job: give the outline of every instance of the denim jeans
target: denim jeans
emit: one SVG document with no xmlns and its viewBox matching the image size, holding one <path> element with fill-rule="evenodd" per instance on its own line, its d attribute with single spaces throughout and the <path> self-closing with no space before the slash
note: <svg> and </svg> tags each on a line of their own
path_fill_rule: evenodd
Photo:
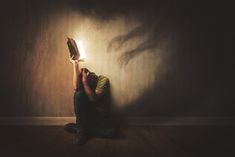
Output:
<svg viewBox="0 0 235 157">
<path fill-rule="evenodd" d="M 76 124 L 79 129 L 83 129 L 87 131 L 89 130 L 89 132 L 101 137 L 112 137 L 115 132 L 114 128 L 110 127 L 107 122 L 108 119 L 107 118 L 104 113 L 101 112 L 97 110 L 94 106 L 96 104 L 91 104 L 86 94 L 83 90 L 78 90 L 80 91 L 75 91 L 74 96 L 74 107 L 76 118 Z"/>
<path fill-rule="evenodd" d="M 74 96 L 74 109 L 76 117 L 76 123 L 77 127 L 85 127 L 87 119 L 87 114 L 88 110 L 87 105 L 89 102 L 88 98 L 85 93 L 85 92 L 81 90 L 82 91 L 75 91 Z"/>
<path fill-rule="evenodd" d="M 74 109 L 76 117 L 76 124 L 78 128 L 83 128 L 85 129 L 94 127 L 99 120 L 104 116 L 102 115 L 95 109 L 94 104 L 91 104 L 86 94 L 83 90 L 78 90 L 80 91 L 75 91 L 74 96 Z"/>
</svg>

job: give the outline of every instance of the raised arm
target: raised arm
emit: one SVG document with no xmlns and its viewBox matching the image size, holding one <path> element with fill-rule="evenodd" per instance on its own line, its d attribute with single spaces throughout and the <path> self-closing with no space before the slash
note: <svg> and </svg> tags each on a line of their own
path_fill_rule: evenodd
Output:
<svg viewBox="0 0 235 157">
<path fill-rule="evenodd" d="M 71 59 L 74 57 L 71 57 L 70 59 L 69 57 L 71 64 L 72 62 L 73 68 L 73 78 L 72 83 L 73 81 L 73 87 L 74 91 L 77 91 L 80 87 L 80 81 L 81 83 L 80 79 L 79 75 L 80 75 L 79 63 L 78 60 L 75 60 Z"/>
</svg>

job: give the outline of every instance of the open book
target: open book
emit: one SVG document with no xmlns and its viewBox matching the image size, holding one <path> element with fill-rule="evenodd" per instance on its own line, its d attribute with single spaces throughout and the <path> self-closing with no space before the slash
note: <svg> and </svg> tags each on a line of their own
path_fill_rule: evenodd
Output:
<svg viewBox="0 0 235 157">
<path fill-rule="evenodd" d="M 72 38 L 68 38 L 67 43 L 69 50 L 70 54 L 70 58 L 71 56 L 73 60 L 84 60 L 85 58 L 85 52 L 83 48 L 83 46 L 81 40 L 77 42 L 76 40 Z"/>
</svg>

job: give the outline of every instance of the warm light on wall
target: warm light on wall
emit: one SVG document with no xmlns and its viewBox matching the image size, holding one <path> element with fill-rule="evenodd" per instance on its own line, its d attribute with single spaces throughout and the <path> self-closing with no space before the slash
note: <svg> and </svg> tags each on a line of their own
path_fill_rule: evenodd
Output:
<svg viewBox="0 0 235 157">
<path fill-rule="evenodd" d="M 75 21 L 74 27 L 71 33 L 66 33 L 68 34 L 76 39 L 76 44 L 79 49 L 81 58 L 85 58 L 85 62 L 80 62 L 81 68 L 85 67 L 94 72 L 98 75 L 103 75 L 108 77 L 110 81 L 111 85 L 112 101 L 115 106 L 119 108 L 123 108 L 129 105 L 134 105 L 134 102 L 141 98 L 144 93 L 152 89 L 153 85 L 157 82 L 160 77 L 156 77 L 159 69 L 160 68 L 161 58 L 159 57 L 159 53 L 164 50 L 159 48 L 155 50 L 155 53 L 148 53 L 153 51 L 146 50 L 141 53 L 137 55 L 124 67 L 119 65 L 120 57 L 122 56 L 128 51 L 135 48 L 141 43 L 143 39 L 139 37 L 134 38 L 127 41 L 119 46 L 119 42 L 114 43 L 112 50 L 109 51 L 107 48 L 111 40 L 121 34 L 124 34 L 129 32 L 139 25 L 138 21 L 128 22 L 128 29 L 126 26 L 125 20 L 121 18 L 113 21 L 107 24 L 101 23 L 98 21 L 89 19 L 82 17 L 78 17 L 75 19 L 81 19 L 76 23 Z"/>
<path fill-rule="evenodd" d="M 92 19 L 86 18 L 79 14 L 69 19 L 66 14 L 62 18 L 60 15 L 58 22 L 54 21 L 56 18 L 51 18 L 51 24 L 43 33 L 38 35 L 35 47 L 35 53 L 40 54 L 46 49 L 51 50 L 46 47 L 52 47 L 54 51 L 58 53 L 56 66 L 51 66 L 51 63 L 47 59 L 47 50 L 40 61 L 32 80 L 33 80 L 32 87 L 33 94 L 30 103 L 33 104 L 31 111 L 37 113 L 51 113 L 55 115 L 68 115 L 73 111 L 72 104 L 73 102 L 71 97 L 73 93 L 72 87 L 70 86 L 72 81 L 72 68 L 68 60 L 68 47 L 65 42 L 65 37 L 72 37 L 75 41 L 80 53 L 79 62 L 80 68 L 87 68 L 98 75 L 104 75 L 110 79 L 112 102 L 116 108 L 124 108 L 129 105 L 133 105 L 147 92 L 151 90 L 160 77 L 157 73 L 164 68 L 164 65 L 159 54 L 166 51 L 160 48 L 153 53 L 151 52 L 154 50 L 146 50 L 140 53 L 130 60 L 128 64 L 124 67 L 119 65 L 120 57 L 130 50 L 135 49 L 143 41 L 142 37 L 138 37 L 132 38 L 123 43 L 118 42 L 114 43 L 112 49 L 108 51 L 107 47 L 114 38 L 132 31 L 136 26 L 140 25 L 139 21 L 133 20 L 132 22 L 128 21 L 121 17 L 115 20 L 105 23 Z M 47 38 L 48 33 L 54 34 L 58 35 L 56 47 L 50 45 L 50 44 L 43 40 Z M 61 80 L 54 81 L 54 77 L 61 78 Z M 52 29 L 57 25 L 59 29 Z M 53 88 L 58 89 L 56 94 Z M 63 26 L 66 28 L 62 29 L 58 26 Z M 41 46 L 45 44 L 45 48 Z M 53 111 L 51 106 L 54 106 Z M 29 64 L 31 63 L 29 59 Z"/>
</svg>

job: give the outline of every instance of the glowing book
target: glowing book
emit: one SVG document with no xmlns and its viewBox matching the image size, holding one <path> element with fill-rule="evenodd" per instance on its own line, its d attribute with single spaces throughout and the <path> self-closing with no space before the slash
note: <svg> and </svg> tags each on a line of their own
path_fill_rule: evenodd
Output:
<svg viewBox="0 0 235 157">
<path fill-rule="evenodd" d="M 68 38 L 67 43 L 69 50 L 70 54 L 70 58 L 71 56 L 73 60 L 78 60 L 80 56 L 79 50 L 77 46 L 77 44 L 75 40 L 71 38 Z"/>
<path fill-rule="evenodd" d="M 73 60 L 83 60 L 84 62 L 85 58 L 85 53 L 82 43 L 82 42 L 80 39 L 78 42 L 74 39 L 72 38 L 68 38 L 67 44 L 69 49 L 70 54 L 70 58 L 71 56 Z"/>
</svg>

